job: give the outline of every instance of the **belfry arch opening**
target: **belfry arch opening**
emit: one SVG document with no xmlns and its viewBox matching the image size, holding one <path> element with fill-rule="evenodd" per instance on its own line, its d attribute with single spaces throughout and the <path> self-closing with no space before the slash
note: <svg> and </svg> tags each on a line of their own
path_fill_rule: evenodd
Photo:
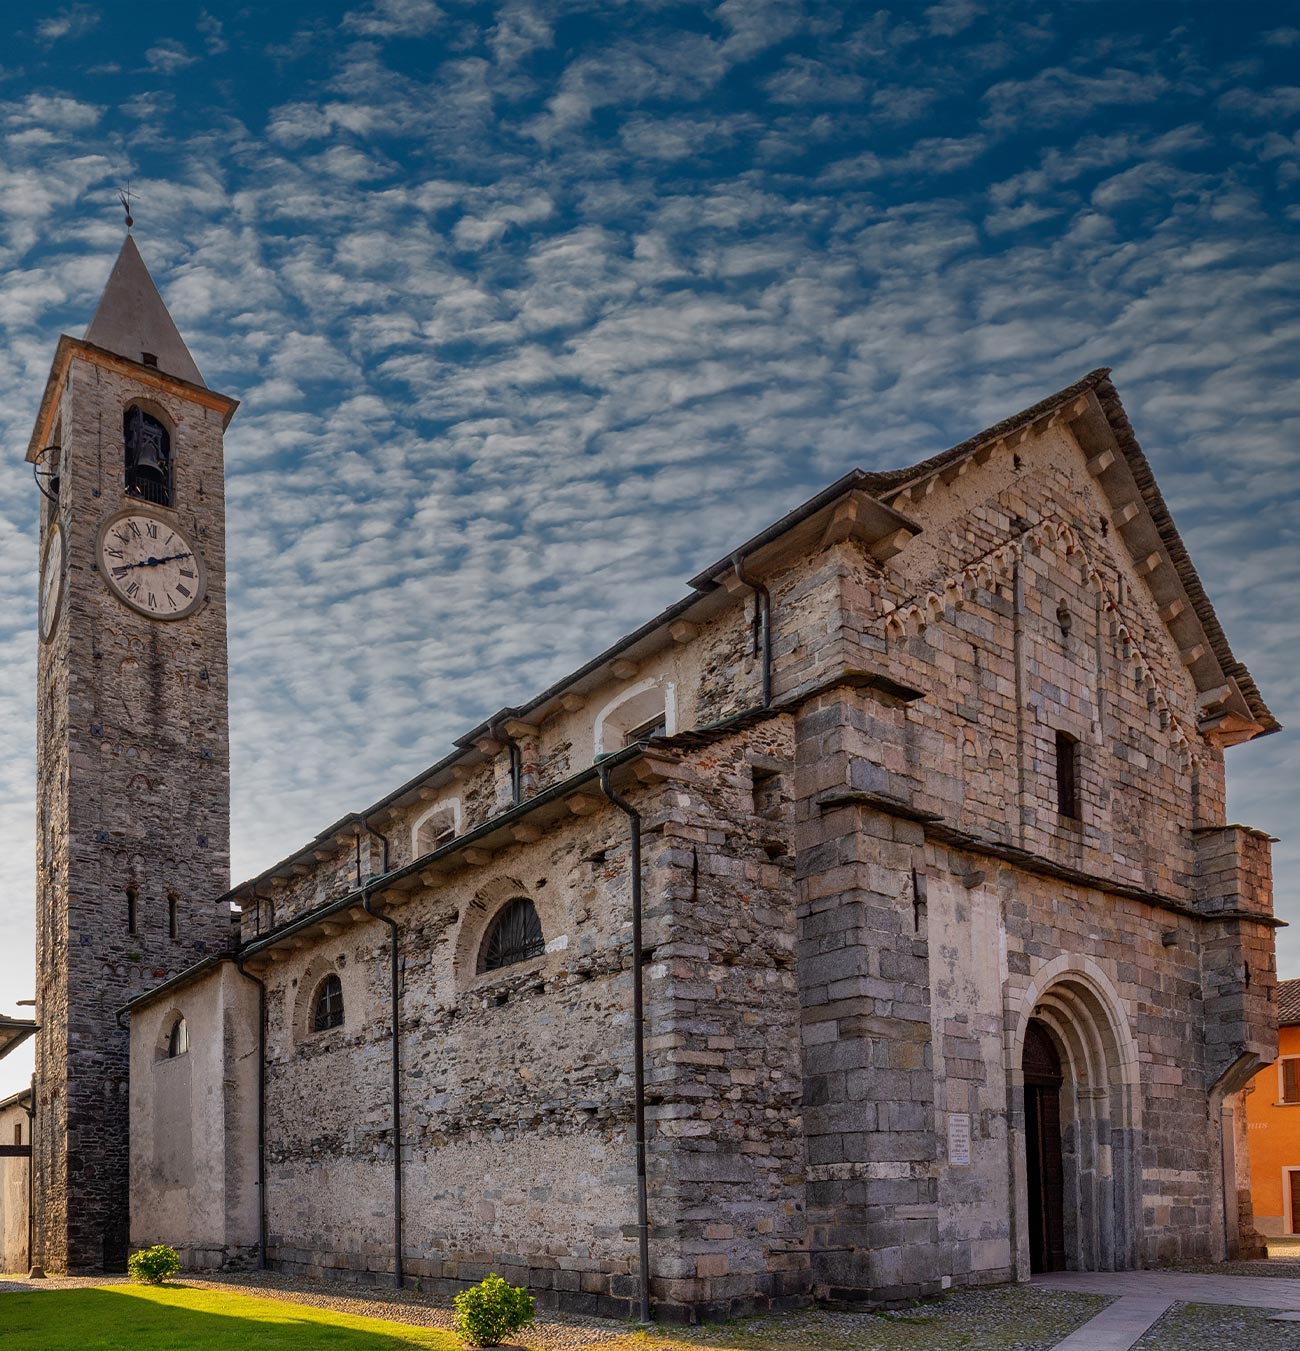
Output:
<svg viewBox="0 0 1300 1351">
<path fill-rule="evenodd" d="M 172 506 L 172 454 L 171 433 L 162 420 L 135 402 L 125 408 L 123 417 L 124 467 L 124 489 L 127 496 L 166 507 Z"/>
<path fill-rule="evenodd" d="M 1033 988 L 1019 1018 L 1010 1069 L 1014 1095 L 1017 1256 L 1018 1276 L 1046 1270 L 1118 1270 L 1136 1266 L 1140 1234 L 1140 1129 L 1136 1050 L 1120 999 L 1098 971 L 1064 970 Z"/>
</svg>

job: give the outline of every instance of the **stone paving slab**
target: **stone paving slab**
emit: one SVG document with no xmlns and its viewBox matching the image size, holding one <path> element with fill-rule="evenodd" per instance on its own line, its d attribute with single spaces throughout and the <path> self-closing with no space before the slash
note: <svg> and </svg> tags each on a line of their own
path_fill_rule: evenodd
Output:
<svg viewBox="0 0 1300 1351">
<path fill-rule="evenodd" d="M 1127 1351 L 1171 1308 L 1171 1302 L 1161 1297 L 1147 1297 L 1132 1295 L 1121 1297 L 1057 1344 L 1055 1351 Z"/>
<path fill-rule="evenodd" d="M 1129 1351 L 1177 1304 L 1244 1307 L 1254 1309 L 1300 1311 L 1300 1279 L 1154 1271 L 1128 1271 L 1124 1272 L 1064 1272 L 1035 1275 L 1032 1283 L 1040 1288 L 1118 1296 L 1113 1303 L 1060 1342 L 1054 1351 Z"/>
<path fill-rule="evenodd" d="M 1235 1305 L 1283 1310 L 1300 1310 L 1300 1279 L 1236 1276 L 1158 1271 L 1127 1271 L 1123 1272 L 1062 1272 L 1042 1274 L 1034 1277 L 1032 1283 L 1045 1288 L 1122 1297 L 1163 1298 L 1166 1305 L 1176 1302 Z"/>
</svg>

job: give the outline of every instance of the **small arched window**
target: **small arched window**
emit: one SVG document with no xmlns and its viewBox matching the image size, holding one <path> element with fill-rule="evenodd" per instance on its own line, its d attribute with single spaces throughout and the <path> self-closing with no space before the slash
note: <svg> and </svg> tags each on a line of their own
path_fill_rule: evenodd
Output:
<svg viewBox="0 0 1300 1351">
<path fill-rule="evenodd" d="M 506 902 L 490 924 L 482 946 L 478 968 L 480 973 L 500 969 L 540 955 L 545 951 L 545 941 L 539 918 L 533 902 L 525 897 L 516 897 Z"/>
<path fill-rule="evenodd" d="M 189 1049 L 188 1027 L 185 1018 L 180 1015 L 172 1026 L 168 1039 L 167 1048 L 167 1059 L 174 1059 L 187 1053 Z"/>
<path fill-rule="evenodd" d="M 460 803 L 458 799 L 452 799 L 431 808 L 415 822 L 412 832 L 413 842 L 413 857 L 420 857 L 437 849 L 448 843 L 460 832 Z"/>
<path fill-rule="evenodd" d="M 343 991 L 339 977 L 331 972 L 323 979 L 318 987 L 313 1001 L 312 1030 L 318 1032 L 341 1026 L 344 1019 Z"/>
<path fill-rule="evenodd" d="M 675 685 L 653 679 L 620 693 L 597 714 L 594 726 L 596 756 L 606 755 L 654 736 L 669 735 L 676 731 Z"/>
<path fill-rule="evenodd" d="M 135 405 L 127 408 L 124 415 L 125 491 L 128 496 L 169 507 L 172 503 L 172 478 L 170 436 L 162 422 Z"/>
</svg>

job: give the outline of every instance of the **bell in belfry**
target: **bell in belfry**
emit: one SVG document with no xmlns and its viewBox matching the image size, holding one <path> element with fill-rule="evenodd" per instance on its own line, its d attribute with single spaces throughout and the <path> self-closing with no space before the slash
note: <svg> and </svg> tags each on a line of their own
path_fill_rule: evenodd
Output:
<svg viewBox="0 0 1300 1351">
<path fill-rule="evenodd" d="M 138 407 L 134 406 L 127 409 L 124 422 L 126 485 L 129 493 L 163 505 L 170 505 L 170 447 L 168 432 L 161 422 Z"/>
</svg>

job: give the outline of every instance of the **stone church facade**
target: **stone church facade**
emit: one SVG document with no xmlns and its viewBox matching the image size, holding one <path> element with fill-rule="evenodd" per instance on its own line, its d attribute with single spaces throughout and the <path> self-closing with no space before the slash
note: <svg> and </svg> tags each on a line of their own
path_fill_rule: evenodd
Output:
<svg viewBox="0 0 1300 1351">
<path fill-rule="evenodd" d="M 468 731 L 442 760 L 252 879 L 229 889 L 221 433 L 235 404 L 207 391 L 146 276 L 123 251 L 133 285 L 109 290 L 86 340 L 63 339 L 32 450 L 62 445 L 58 494 L 42 522 L 67 534 L 68 571 L 41 655 L 41 1023 L 35 1127 L 38 1259 L 53 1270 L 108 1263 L 128 1244 L 173 1243 L 194 1266 L 247 1265 L 452 1291 L 494 1269 L 562 1308 L 694 1318 L 821 1299 L 892 1299 L 1061 1266 L 1107 1269 L 1228 1256 L 1251 1241 L 1236 1095 L 1276 1049 L 1269 839 L 1224 817 L 1224 749 L 1278 727 L 1225 637 L 1104 370 L 929 461 L 896 472 L 851 472 L 693 578 L 686 597 L 551 688 Z M 101 524 L 131 502 L 131 465 L 144 451 L 135 406 L 166 430 L 170 504 L 149 506 L 206 565 L 206 592 L 179 618 L 152 612 L 112 589 Z M 148 551 L 134 565 L 147 581 L 169 565 Z"/>
</svg>

